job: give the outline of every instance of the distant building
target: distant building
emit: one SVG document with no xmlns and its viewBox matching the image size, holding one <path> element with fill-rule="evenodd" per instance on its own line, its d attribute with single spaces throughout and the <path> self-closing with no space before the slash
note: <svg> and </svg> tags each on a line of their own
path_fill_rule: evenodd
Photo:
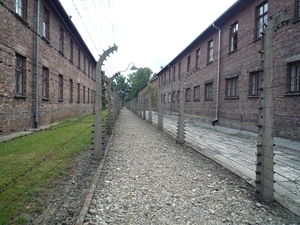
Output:
<svg viewBox="0 0 300 225">
<path fill-rule="evenodd" d="M 273 91 L 274 95 L 274 111 L 275 135 L 300 140 L 300 28 L 300 0 L 282 0 L 274 1 L 252 0 L 239 0 L 225 12 L 157 74 L 161 91 L 161 95 L 164 111 L 178 112 L 179 100 L 179 88 L 180 78 L 188 73 L 184 93 L 186 114 L 196 116 L 205 121 L 236 128 L 241 128 L 252 131 L 257 131 L 259 96 L 261 77 L 262 62 L 261 58 L 263 26 L 281 12 L 287 11 L 294 17 L 287 23 L 282 24 L 274 35 L 273 43 L 274 79 Z M 191 19 L 197 19 L 195 14 Z"/>
<path fill-rule="evenodd" d="M 69 17 L 59 1 L 55 0 L 48 1 L 44 0 L 37 1 L 31 0 L 8 0 L 0 3 L 0 109 L 0 134 L 17 131 L 48 124 L 69 117 L 81 114 L 92 113 L 94 100 L 94 86 L 96 61 Z"/>
</svg>

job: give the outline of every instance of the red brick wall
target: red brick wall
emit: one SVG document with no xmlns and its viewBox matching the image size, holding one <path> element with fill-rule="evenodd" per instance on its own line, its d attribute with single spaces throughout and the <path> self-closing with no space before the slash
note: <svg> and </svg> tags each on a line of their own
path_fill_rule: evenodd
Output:
<svg viewBox="0 0 300 225">
<path fill-rule="evenodd" d="M 257 127 L 258 111 L 257 107 L 259 103 L 258 97 L 253 97 L 249 96 L 249 73 L 260 70 L 261 62 L 261 56 L 259 52 L 261 49 L 261 39 L 255 39 L 255 21 L 256 12 L 255 8 L 263 2 L 262 0 L 243 2 L 246 4 L 235 7 L 235 11 L 223 16 L 216 25 L 221 28 L 221 56 L 220 79 L 219 106 L 218 117 L 220 125 L 228 126 L 257 132 Z M 218 30 L 210 26 L 197 40 L 192 43 L 175 58 L 170 64 L 172 68 L 176 65 L 176 79 L 170 84 L 168 80 L 169 66 L 167 66 L 157 74 L 162 79 L 165 73 L 167 74 L 167 82 L 161 86 L 161 93 L 162 95 L 179 90 L 178 69 L 178 63 L 181 62 L 181 73 L 187 72 L 187 58 L 191 54 L 191 66 L 192 70 L 185 83 L 185 88 L 191 88 L 191 101 L 185 103 L 185 112 L 209 122 L 215 118 L 216 114 L 216 103 L 218 58 Z M 288 24 L 278 30 L 274 35 L 273 45 L 274 55 L 274 111 L 275 135 L 291 138 L 300 139 L 300 95 L 290 95 L 288 92 L 288 64 L 293 57 L 300 61 L 300 41 L 300 21 L 293 18 Z M 275 17 L 279 11 L 288 11 L 294 15 L 295 1 L 293 0 L 281 1 L 269 0 L 268 18 Z M 238 79 L 237 98 L 226 98 L 226 79 L 237 75 Z M 229 46 L 230 26 L 238 21 L 238 47 L 236 51 L 230 53 Z M 213 38 L 214 44 L 213 62 L 207 65 L 207 42 Z M 208 81 L 213 82 L 212 99 L 208 100 L 204 100 L 205 92 L 205 83 Z M 200 101 L 193 101 L 193 90 L 196 85 L 200 85 Z M 200 69 L 195 70 L 196 56 L 196 50 L 201 48 L 200 65 Z M 172 103 L 172 111 L 177 113 L 178 109 L 177 101 Z M 163 103 L 163 107 L 165 111 L 170 111 L 170 103 Z"/>
<path fill-rule="evenodd" d="M 92 113 L 93 109 L 92 97 L 91 94 L 94 89 L 94 84 L 93 77 L 95 65 L 95 60 L 89 57 L 88 50 L 83 47 L 82 43 L 77 42 L 74 36 L 48 1 L 41 1 L 39 40 L 39 77 L 38 75 L 39 89 L 38 95 L 39 103 L 39 126 L 44 125 L 73 116 L 81 114 Z M 36 6 L 34 0 L 28 0 L 27 9 L 27 17 L 24 21 L 15 15 L 15 1 L 11 0 L 0 6 L 0 25 L 1 29 L 0 36 L 0 67 L 1 78 L 0 85 L 0 134 L 32 128 L 34 123 L 35 88 L 35 48 Z M 26 57 L 26 98 L 17 98 L 15 95 L 15 54 L 17 53 Z M 43 10 L 45 6 L 50 12 L 50 37 L 48 41 L 42 38 L 42 26 Z M 46 100 L 42 98 L 42 68 L 46 66 L 49 70 L 49 99 Z M 64 49 L 63 54 L 58 51 L 59 47 L 59 29 L 61 25 L 64 30 Z M 63 101 L 58 100 L 59 85 L 58 80 L 59 74 L 63 75 Z M 72 38 L 74 43 L 74 64 L 70 60 L 70 38 Z M 70 89 L 69 80 L 73 79 L 73 102 L 70 102 Z M 77 64 L 78 48 L 81 48 L 81 64 L 79 69 Z M 80 102 L 77 104 L 77 84 L 80 83 Z M 83 86 L 85 86 L 85 103 L 83 103 Z M 84 72 L 84 54 L 86 57 L 86 69 Z M 88 73 L 88 60 L 90 63 L 90 73 Z M 88 103 L 88 88 L 90 93 Z"/>
</svg>

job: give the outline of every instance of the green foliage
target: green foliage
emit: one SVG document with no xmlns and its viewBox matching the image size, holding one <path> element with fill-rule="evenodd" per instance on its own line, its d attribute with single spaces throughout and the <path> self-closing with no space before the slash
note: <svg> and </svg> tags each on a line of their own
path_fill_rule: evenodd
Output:
<svg viewBox="0 0 300 225">
<path fill-rule="evenodd" d="M 150 78 L 153 73 L 151 69 L 147 67 L 143 67 L 145 68 L 140 68 L 135 72 L 131 74 L 128 75 L 128 81 L 130 86 L 130 90 L 127 97 L 126 101 L 129 101 L 137 97 L 138 95 L 138 91 L 145 85 L 146 85 Z"/>
<path fill-rule="evenodd" d="M 153 106 L 154 109 L 157 109 L 158 100 L 157 102 L 158 98 L 158 91 L 159 90 L 155 89 L 153 91 L 152 89 L 151 96 L 151 102 Z"/>
<path fill-rule="evenodd" d="M 129 93 L 130 87 L 129 83 L 126 81 L 126 77 L 122 75 L 120 75 L 116 77 L 115 80 L 115 84 L 117 87 L 117 89 L 122 91 L 125 95 L 125 96 Z"/>
</svg>

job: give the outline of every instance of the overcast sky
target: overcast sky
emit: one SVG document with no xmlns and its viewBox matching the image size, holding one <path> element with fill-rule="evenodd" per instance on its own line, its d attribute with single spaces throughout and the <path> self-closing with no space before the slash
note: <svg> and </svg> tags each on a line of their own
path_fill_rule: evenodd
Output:
<svg viewBox="0 0 300 225">
<path fill-rule="evenodd" d="M 118 45 L 118 51 L 111 55 L 107 60 L 102 68 L 108 76 L 127 69 L 129 63 L 132 62 L 138 67 L 149 67 L 152 71 L 156 73 L 160 71 L 160 66 L 165 66 L 173 59 L 237 0 L 212 0 L 208 1 L 200 0 L 101 0 L 60 0 L 69 15 L 96 59 L 97 61 L 100 54 L 114 44 Z M 128 70 L 125 74 L 133 72 Z"/>
</svg>

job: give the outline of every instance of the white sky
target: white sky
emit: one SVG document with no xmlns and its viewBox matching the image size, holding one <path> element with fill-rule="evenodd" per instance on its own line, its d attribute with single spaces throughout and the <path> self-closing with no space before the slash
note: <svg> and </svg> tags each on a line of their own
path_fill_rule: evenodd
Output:
<svg viewBox="0 0 300 225">
<path fill-rule="evenodd" d="M 152 71 L 156 73 L 160 71 L 160 66 L 165 66 L 173 59 L 237 0 L 212 0 L 208 1 L 200 0 L 101 0 L 60 0 L 68 14 L 72 16 L 72 20 L 97 61 L 102 53 L 115 43 L 118 47 L 118 51 L 111 55 L 107 60 L 102 68 L 109 77 L 116 73 L 116 72 L 126 70 L 131 61 L 138 67 L 149 67 Z M 125 74 L 133 72 L 128 70 Z"/>
</svg>

